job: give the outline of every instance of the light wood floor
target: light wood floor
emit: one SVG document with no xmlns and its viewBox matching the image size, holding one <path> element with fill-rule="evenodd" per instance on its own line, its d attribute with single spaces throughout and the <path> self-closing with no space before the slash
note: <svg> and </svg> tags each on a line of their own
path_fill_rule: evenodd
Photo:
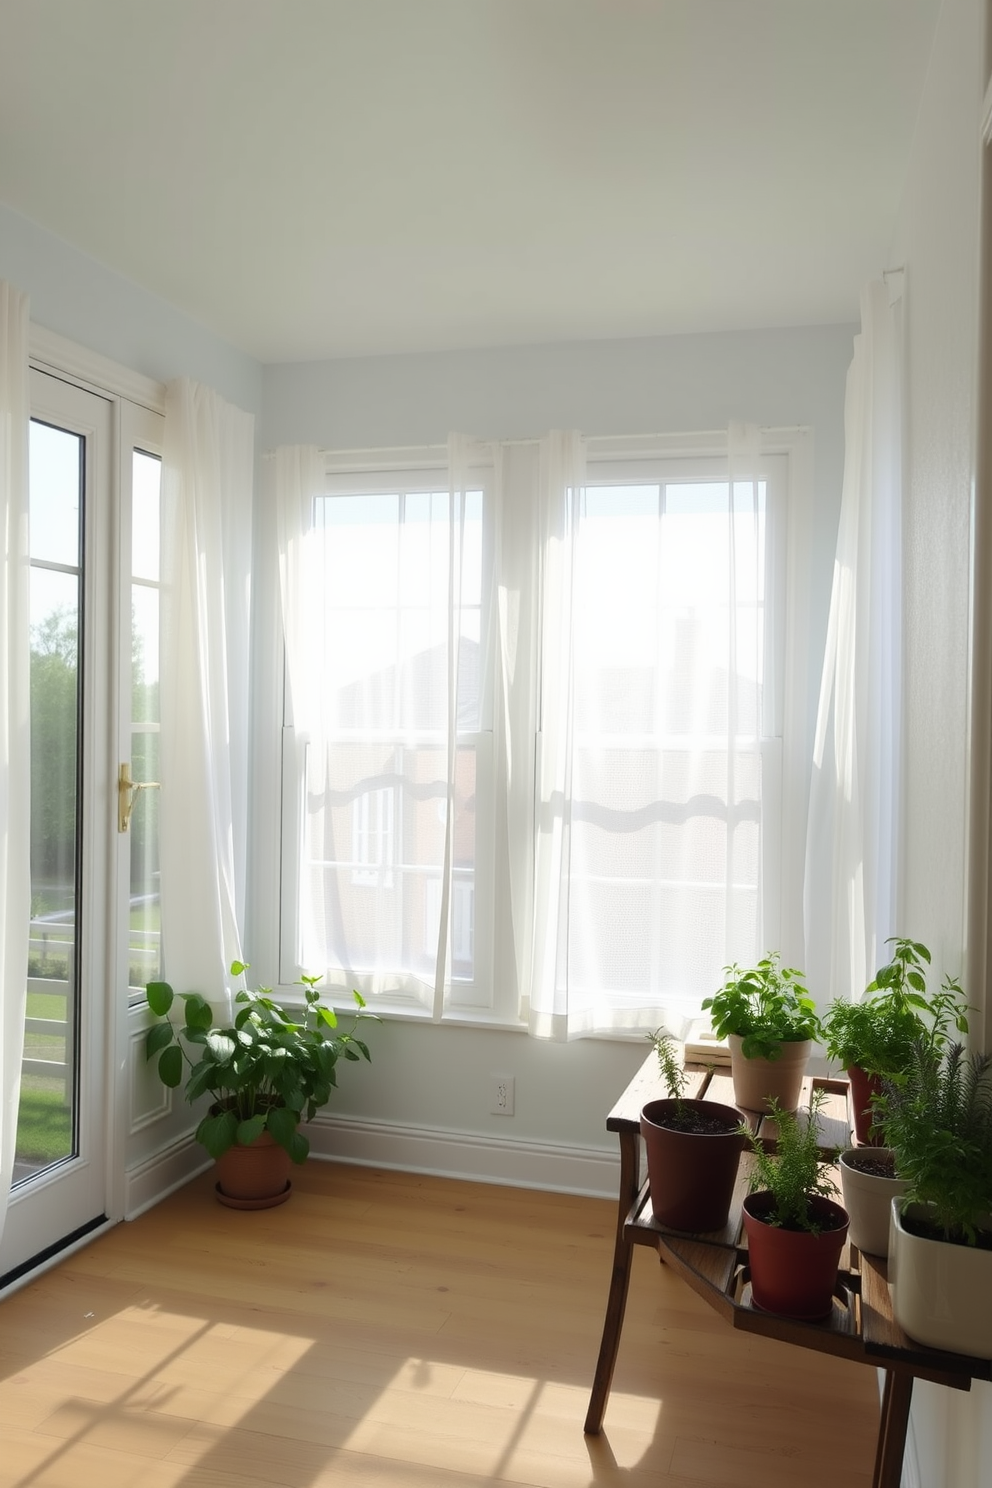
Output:
<svg viewBox="0 0 992 1488">
<path fill-rule="evenodd" d="M 261 1484 L 353 1488 L 453 1488 L 508 1483 L 557 1488 L 809 1488 L 869 1485 L 877 1417 L 876 1372 L 863 1366 L 733 1332 L 647 1251 L 638 1249 L 617 1372 L 602 1436 L 591 1440 L 582 1431 L 609 1278 L 615 1205 L 606 1202 L 312 1162 L 295 1172 L 292 1201 L 262 1214 L 233 1212 L 215 1204 L 207 1174 L 138 1220 L 112 1231 L 0 1305 L 0 1484 L 30 1488 L 256 1488 Z"/>
</svg>

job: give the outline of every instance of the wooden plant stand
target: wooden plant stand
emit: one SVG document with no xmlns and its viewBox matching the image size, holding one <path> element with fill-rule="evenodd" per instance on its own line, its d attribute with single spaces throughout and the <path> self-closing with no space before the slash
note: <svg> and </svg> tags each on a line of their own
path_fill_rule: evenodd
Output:
<svg viewBox="0 0 992 1488">
<path fill-rule="evenodd" d="M 727 1225 L 722 1231 L 693 1236 L 663 1228 L 653 1218 L 647 1181 L 641 1175 L 640 1111 L 644 1103 L 666 1095 L 652 1052 L 607 1117 L 607 1129 L 618 1133 L 621 1159 L 620 1194 L 612 1274 L 602 1338 L 584 1430 L 597 1435 L 602 1428 L 623 1325 L 634 1245 L 652 1245 L 671 1268 L 732 1326 L 807 1348 L 827 1352 L 886 1371 L 872 1488 L 899 1488 L 914 1378 L 920 1377 L 957 1389 L 970 1390 L 972 1378 L 992 1380 L 992 1361 L 947 1353 L 917 1344 L 902 1332 L 892 1317 L 885 1261 L 847 1247 L 842 1258 L 831 1317 L 821 1323 L 805 1323 L 760 1312 L 751 1306 L 747 1248 L 740 1215 L 753 1158 L 744 1155 Z M 840 1150 L 851 1144 L 847 1081 L 813 1078 L 804 1083 L 803 1104 L 807 1102 L 811 1085 L 827 1089 L 827 1099 L 819 1118 L 822 1147 Z M 692 1078 L 686 1095 L 734 1105 L 730 1074 L 687 1065 Z M 754 1113 L 747 1118 L 768 1149 L 775 1149 L 775 1121 Z"/>
</svg>

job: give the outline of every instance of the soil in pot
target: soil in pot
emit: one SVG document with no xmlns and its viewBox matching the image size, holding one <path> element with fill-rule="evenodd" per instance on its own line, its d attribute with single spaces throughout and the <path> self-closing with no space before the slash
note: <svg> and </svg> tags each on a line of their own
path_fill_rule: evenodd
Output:
<svg viewBox="0 0 992 1488">
<path fill-rule="evenodd" d="M 922 1206 L 915 1205 L 902 1212 L 901 1221 L 904 1229 L 909 1233 L 919 1238 L 944 1243 L 949 1243 L 942 1227 L 931 1220 L 923 1210 Z M 992 1251 L 992 1230 L 978 1228 L 976 1232 L 976 1241 L 974 1246 L 968 1246 L 966 1249 Z"/>
<path fill-rule="evenodd" d="M 666 1099 L 649 1102 L 641 1112 L 641 1131 L 645 1141 L 652 1210 L 657 1223 L 693 1234 L 721 1230 L 727 1223 L 740 1157 L 746 1139 L 739 1130 L 741 1117 L 736 1109 L 708 1101 Z"/>
<path fill-rule="evenodd" d="M 273 1207 L 285 1201 L 290 1191 L 289 1175 L 291 1160 L 287 1152 L 265 1131 L 250 1146 L 235 1144 L 217 1159 L 217 1199 L 223 1204 L 228 1199 L 234 1201 L 229 1207 Z"/>
<path fill-rule="evenodd" d="M 830 1315 L 840 1258 L 848 1232 L 848 1215 L 841 1206 L 826 1198 L 815 1197 L 810 1200 L 810 1211 L 822 1228 L 818 1234 L 771 1225 L 765 1221 L 773 1206 L 772 1194 L 763 1191 L 749 1195 L 744 1204 L 743 1215 L 747 1238 L 753 1302 L 761 1310 L 806 1321 L 817 1321 Z"/>
<path fill-rule="evenodd" d="M 851 1066 L 846 1070 L 850 1082 L 851 1102 L 854 1119 L 856 1140 L 859 1145 L 882 1146 L 884 1139 L 882 1132 L 874 1127 L 874 1112 L 871 1097 L 882 1092 L 882 1081 L 880 1076 L 868 1073 L 857 1066 Z"/>
<path fill-rule="evenodd" d="M 741 1036 L 730 1034 L 728 1038 L 735 1096 L 738 1105 L 749 1111 L 766 1112 L 769 1108 L 769 1101 L 774 1099 L 782 1111 L 794 1112 L 799 1104 L 803 1080 L 811 1048 L 811 1040 L 782 1042 L 778 1059 L 748 1058 L 743 1055 Z"/>
</svg>

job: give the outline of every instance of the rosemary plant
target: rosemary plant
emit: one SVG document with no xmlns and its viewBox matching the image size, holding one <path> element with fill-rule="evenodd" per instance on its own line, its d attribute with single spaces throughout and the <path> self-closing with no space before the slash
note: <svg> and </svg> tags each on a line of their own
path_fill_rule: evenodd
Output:
<svg viewBox="0 0 992 1488">
<path fill-rule="evenodd" d="M 827 1094 L 823 1089 L 815 1089 L 811 1095 L 809 1108 L 795 1113 L 785 1112 L 772 1102 L 771 1113 L 778 1126 L 777 1152 L 769 1153 L 746 1125 L 741 1125 L 754 1153 L 755 1163 L 750 1182 L 751 1191 L 768 1190 L 774 1202 L 764 1221 L 774 1226 L 817 1234 L 821 1228 L 810 1211 L 810 1200 L 815 1196 L 830 1198 L 838 1191 L 830 1173 L 836 1154 L 818 1147 L 817 1115 Z"/>
</svg>

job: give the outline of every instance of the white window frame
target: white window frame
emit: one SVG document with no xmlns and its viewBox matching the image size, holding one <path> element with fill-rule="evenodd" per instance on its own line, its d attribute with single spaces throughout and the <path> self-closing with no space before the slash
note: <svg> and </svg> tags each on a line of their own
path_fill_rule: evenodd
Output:
<svg viewBox="0 0 992 1488">
<path fill-rule="evenodd" d="M 785 560 L 783 589 L 766 599 L 770 611 L 777 605 L 784 622 L 768 626 L 777 641 L 779 689 L 768 689 L 765 707 L 775 709 L 774 726 L 766 730 L 763 760 L 766 783 L 778 779 L 778 790 L 765 791 L 763 842 L 772 851 L 763 866 L 766 942 L 792 964 L 803 964 L 803 878 L 811 744 L 819 679 L 809 648 L 810 622 L 812 495 L 812 431 L 798 427 L 762 430 L 762 452 L 776 465 L 782 510 L 774 537 Z M 281 786 L 281 801 L 267 806 L 275 828 L 273 869 L 258 874 L 255 903 L 271 930 L 260 938 L 271 946 L 281 985 L 290 986 L 299 975 L 284 929 L 295 913 L 297 887 L 294 874 L 302 806 L 298 791 L 306 741 L 297 737 L 288 714 L 272 757 Z M 520 1010 L 505 988 L 494 984 L 494 946 L 505 940 L 502 916 L 508 912 L 505 885 L 496 884 L 493 873 L 493 812 L 478 821 L 475 909 L 476 968 L 488 967 L 487 984 L 466 988 L 448 1000 L 443 1021 L 482 1027 L 521 1027 Z M 706 468 L 726 479 L 727 437 L 725 431 L 643 438 L 597 437 L 587 440 L 588 482 L 595 485 L 605 474 L 632 480 L 647 467 L 667 466 L 666 479 L 679 470 L 694 479 Z M 425 488 L 448 489 L 443 447 L 327 454 L 328 480 L 344 475 L 373 481 L 376 473 L 421 472 Z M 378 1012 L 421 1020 L 431 1017 L 421 1001 L 397 986 L 375 999 Z M 262 658 L 262 678 L 268 669 L 271 696 L 285 697 L 282 650 L 276 621 L 276 638 Z M 488 753 L 495 801 L 506 784 L 494 774 L 491 723 L 473 742 Z M 272 884 L 280 903 L 279 923 L 259 895 Z M 534 758 L 534 739 L 515 740 L 516 757 Z M 328 987 L 333 1000 L 347 1001 L 344 972 L 339 986 Z M 270 574 L 269 614 L 278 615 L 278 597 Z"/>
</svg>

